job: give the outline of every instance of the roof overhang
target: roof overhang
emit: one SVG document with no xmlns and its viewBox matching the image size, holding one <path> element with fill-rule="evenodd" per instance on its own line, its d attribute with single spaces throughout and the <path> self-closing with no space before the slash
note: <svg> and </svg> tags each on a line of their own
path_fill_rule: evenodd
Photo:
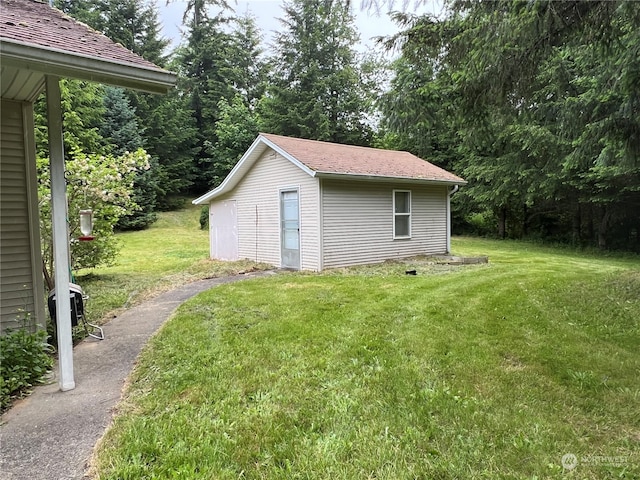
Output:
<svg viewBox="0 0 640 480">
<path fill-rule="evenodd" d="M 387 182 L 413 184 L 446 185 L 450 186 L 455 185 L 464 185 L 468 183 L 462 179 L 458 180 L 445 180 L 434 178 L 406 177 L 394 177 L 378 175 L 370 175 L 343 173 L 326 172 L 314 172 L 316 177 L 325 179 L 344 180 L 370 181 L 373 182 Z"/>
<path fill-rule="evenodd" d="M 161 69 L 148 68 L 131 64 L 105 60 L 100 58 L 71 53 L 65 51 L 37 46 L 14 40 L 3 38 L 0 41 L 0 53 L 2 64 L 25 70 L 40 72 L 44 75 L 49 75 L 86 80 L 127 88 L 135 89 L 153 93 L 166 93 L 176 84 L 176 74 Z"/>
<path fill-rule="evenodd" d="M 232 190 L 269 147 L 280 154 L 310 176 L 315 176 L 315 172 L 300 162 L 294 157 L 284 150 L 263 136 L 259 135 L 228 175 L 218 187 L 192 201 L 193 204 L 200 205 L 208 204 L 212 200 Z"/>
</svg>

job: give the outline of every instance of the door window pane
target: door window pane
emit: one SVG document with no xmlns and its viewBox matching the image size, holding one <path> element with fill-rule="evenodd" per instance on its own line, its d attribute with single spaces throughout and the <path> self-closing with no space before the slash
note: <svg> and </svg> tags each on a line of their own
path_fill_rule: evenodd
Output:
<svg viewBox="0 0 640 480">
<path fill-rule="evenodd" d="M 297 229 L 293 230 L 284 230 L 284 248 L 292 250 L 298 250 L 299 246 L 298 241 L 298 233 Z"/>
<path fill-rule="evenodd" d="M 297 220 L 298 216 L 298 205 L 297 201 L 285 200 L 283 204 L 284 216 L 284 220 Z"/>
</svg>

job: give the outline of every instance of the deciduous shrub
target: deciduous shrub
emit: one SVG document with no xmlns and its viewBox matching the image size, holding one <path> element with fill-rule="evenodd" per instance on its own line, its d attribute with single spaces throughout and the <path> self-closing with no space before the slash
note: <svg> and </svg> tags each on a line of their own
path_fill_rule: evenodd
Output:
<svg viewBox="0 0 640 480">
<path fill-rule="evenodd" d="M 35 333 L 20 329 L 9 332 L 0 338 L 0 411 L 4 410 L 10 405 L 11 400 L 29 388 L 42 382 L 43 378 L 51 370 L 53 363 L 53 359 L 50 354 L 51 347 L 46 343 L 47 335 L 46 331 L 40 330 Z"/>
<path fill-rule="evenodd" d="M 209 207 L 210 206 L 206 205 L 201 208 L 199 223 L 200 221 L 200 227 L 203 231 L 204 230 L 208 229 L 209 225 Z"/>
<path fill-rule="evenodd" d="M 120 156 L 92 154 L 86 154 L 79 150 L 70 151 L 64 165 L 66 170 L 69 233 L 72 239 L 70 244 L 72 266 L 74 270 L 112 264 L 120 248 L 113 230 L 120 218 L 139 209 L 134 198 L 134 184 L 136 176 L 141 172 L 145 172 L 150 169 L 149 156 L 142 148 L 134 152 L 126 152 Z M 53 241 L 51 217 L 51 201 L 49 160 L 45 158 L 37 158 L 39 184 L 39 203 L 43 258 L 50 276 L 53 271 Z M 93 213 L 93 241 L 82 242 L 75 240 L 81 236 L 78 212 L 83 209 L 91 209 Z"/>
</svg>

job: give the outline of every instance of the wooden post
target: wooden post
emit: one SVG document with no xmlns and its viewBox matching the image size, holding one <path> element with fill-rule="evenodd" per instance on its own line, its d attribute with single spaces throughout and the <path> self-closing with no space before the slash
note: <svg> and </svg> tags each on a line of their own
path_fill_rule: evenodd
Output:
<svg viewBox="0 0 640 480">
<path fill-rule="evenodd" d="M 66 187 L 60 85 L 58 77 L 46 75 L 46 90 L 50 165 L 54 267 L 55 271 L 54 277 L 56 293 L 56 317 L 59 363 L 59 382 L 60 390 L 65 391 L 75 389 L 74 374 L 70 292 L 69 237 L 68 233 Z"/>
</svg>

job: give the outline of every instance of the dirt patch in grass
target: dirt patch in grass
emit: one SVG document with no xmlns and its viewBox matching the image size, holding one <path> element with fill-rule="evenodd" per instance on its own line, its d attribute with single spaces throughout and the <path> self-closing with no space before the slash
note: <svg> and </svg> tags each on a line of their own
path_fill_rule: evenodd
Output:
<svg viewBox="0 0 640 480">
<path fill-rule="evenodd" d="M 343 275 L 387 276 L 406 275 L 406 276 L 435 275 L 439 275 L 444 274 L 477 268 L 490 268 L 490 264 L 449 264 L 430 256 L 417 256 L 404 259 L 390 260 L 381 263 L 340 268 L 330 269 L 325 272 L 326 274 Z"/>
</svg>

